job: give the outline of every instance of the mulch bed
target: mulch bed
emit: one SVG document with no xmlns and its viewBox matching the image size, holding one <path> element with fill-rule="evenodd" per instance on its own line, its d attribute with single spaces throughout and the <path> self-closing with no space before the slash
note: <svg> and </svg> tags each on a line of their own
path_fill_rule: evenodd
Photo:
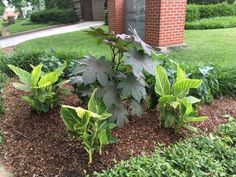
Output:
<svg viewBox="0 0 236 177">
<path fill-rule="evenodd" d="M 114 130 L 114 136 L 118 137 L 119 142 L 115 144 L 106 147 L 102 156 L 95 155 L 93 165 L 88 166 L 87 154 L 78 140 L 71 137 L 65 136 L 66 128 L 60 116 L 60 107 L 44 115 L 37 115 L 31 112 L 29 107 L 26 103 L 22 101 L 21 97 L 24 93 L 13 88 L 12 84 L 8 84 L 4 92 L 5 104 L 7 108 L 6 113 L 0 123 L 0 126 L 4 133 L 5 138 L 5 142 L 2 148 L 4 153 L 6 167 L 18 177 L 39 177 L 43 176 L 50 177 L 72 177 L 85 176 L 85 172 L 91 174 L 95 171 L 100 171 L 111 167 L 120 160 L 128 159 L 132 156 L 140 155 L 144 152 L 149 153 L 153 151 L 157 142 L 168 145 L 174 143 L 185 136 L 175 135 L 172 130 L 162 129 L 158 127 L 158 112 L 154 111 L 150 111 L 146 113 L 141 117 L 130 117 L 130 123 L 123 128 Z M 227 122 L 221 117 L 227 113 L 236 117 L 236 101 L 232 99 L 222 99 L 214 101 L 212 105 L 205 105 L 200 108 L 200 114 L 209 116 L 209 120 L 195 125 L 204 131 L 213 131 L 218 125 Z M 76 94 L 72 94 L 63 98 L 63 103 L 68 105 L 79 106 L 82 104 Z"/>
</svg>

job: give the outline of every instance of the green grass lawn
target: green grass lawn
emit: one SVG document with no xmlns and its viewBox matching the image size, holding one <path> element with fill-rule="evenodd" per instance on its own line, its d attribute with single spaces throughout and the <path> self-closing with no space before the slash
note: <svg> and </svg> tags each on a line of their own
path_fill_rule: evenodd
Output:
<svg viewBox="0 0 236 177">
<path fill-rule="evenodd" d="M 185 43 L 189 45 L 187 49 L 185 49 L 170 53 L 169 56 L 173 59 L 177 61 L 190 64 L 207 63 L 213 62 L 222 65 L 236 65 L 236 48 L 235 50 L 236 42 L 236 28 L 231 28 L 229 29 L 205 30 L 187 30 L 185 33 Z M 96 42 L 96 38 L 90 37 L 85 32 L 81 31 L 80 32 L 76 32 L 58 35 L 38 39 L 26 42 L 22 44 L 17 47 L 21 50 L 33 50 L 37 49 L 41 50 L 50 51 L 52 47 L 56 51 L 70 53 L 75 53 L 78 57 L 82 57 L 86 55 L 91 54 L 97 56 L 104 55 L 108 56 L 109 50 L 106 46 L 102 45 L 98 46 Z"/>
<path fill-rule="evenodd" d="M 45 24 L 36 24 L 32 23 L 27 20 L 16 20 L 16 23 L 12 25 L 11 24 L 8 28 L 9 33 L 11 34 L 27 31 L 31 30 L 38 29 L 50 26 L 51 25 Z"/>
</svg>

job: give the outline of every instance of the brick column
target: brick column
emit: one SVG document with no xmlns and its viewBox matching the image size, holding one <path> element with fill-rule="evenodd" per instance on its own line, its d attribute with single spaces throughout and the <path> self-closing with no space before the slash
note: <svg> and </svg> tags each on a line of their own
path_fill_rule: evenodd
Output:
<svg viewBox="0 0 236 177">
<path fill-rule="evenodd" d="M 110 31 L 114 31 L 116 33 L 124 33 L 125 31 L 125 12 L 125 5 L 124 7 L 125 0 L 108 0 L 108 15 L 109 29 Z"/>
<path fill-rule="evenodd" d="M 186 15 L 186 8 L 187 0 L 146 0 L 146 23 L 145 38 L 146 42 L 152 45 L 159 47 L 163 47 L 173 45 L 178 45 L 183 44 L 184 40 L 185 21 Z"/>
</svg>

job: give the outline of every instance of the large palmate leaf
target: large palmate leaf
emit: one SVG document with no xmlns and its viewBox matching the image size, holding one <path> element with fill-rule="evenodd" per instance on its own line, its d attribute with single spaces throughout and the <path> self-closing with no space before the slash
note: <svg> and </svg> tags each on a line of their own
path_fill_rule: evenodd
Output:
<svg viewBox="0 0 236 177">
<path fill-rule="evenodd" d="M 147 53 L 150 57 L 152 53 L 155 54 L 156 54 L 156 52 L 151 46 L 144 42 L 138 34 L 136 29 L 135 29 L 130 26 L 129 30 L 132 34 L 133 40 L 141 45 L 142 47 L 146 53 L 146 55 Z"/>
<path fill-rule="evenodd" d="M 134 100 L 133 99 L 130 105 L 131 111 L 132 116 L 133 115 L 135 115 L 139 116 L 143 114 L 144 110 L 143 106 L 138 102 Z"/>
<path fill-rule="evenodd" d="M 161 96 L 168 95 L 170 95 L 171 91 L 171 87 L 166 71 L 159 65 L 158 67 L 157 65 L 156 72 L 156 79 L 155 92 Z"/>
<path fill-rule="evenodd" d="M 112 112 L 112 116 L 110 120 L 111 121 L 115 121 L 118 127 L 122 127 L 129 122 L 128 117 L 127 119 L 128 113 L 128 112 L 124 107 L 122 104 L 118 106 L 116 106 L 110 109 L 111 114 Z"/>
<path fill-rule="evenodd" d="M 120 103 L 119 91 L 118 91 L 116 83 L 111 81 L 112 82 L 110 82 L 102 89 L 98 92 L 98 96 L 103 98 L 103 101 L 108 108 L 110 108 L 115 105 L 119 105 Z"/>
<path fill-rule="evenodd" d="M 109 77 L 113 75 L 112 64 L 112 62 L 108 61 L 105 60 L 105 57 L 101 57 L 98 59 L 92 56 L 88 56 L 88 57 L 84 59 L 77 62 L 77 66 L 73 69 L 73 74 L 75 75 L 82 74 L 82 77 L 83 83 L 87 85 L 88 84 L 95 83 L 93 82 L 97 81 L 103 86 L 107 85 L 108 81 L 109 81 Z"/>
<path fill-rule="evenodd" d="M 144 50 L 137 50 L 135 47 L 134 49 L 129 51 L 123 54 L 128 58 L 124 61 L 124 64 L 132 66 L 133 70 L 133 72 L 137 75 L 138 75 L 144 71 L 142 70 L 144 70 L 150 74 L 153 75 L 155 75 L 154 65 L 151 60 L 149 56 L 142 51 Z"/>
<path fill-rule="evenodd" d="M 19 77 L 20 81 L 26 84 L 31 85 L 31 74 L 28 72 L 12 65 L 8 65 L 9 68 Z"/>
<path fill-rule="evenodd" d="M 137 79 L 136 77 L 133 76 L 126 78 L 121 81 L 116 87 L 122 90 L 122 95 L 126 97 L 132 96 L 136 101 L 140 102 L 141 99 L 145 97 L 146 97 L 146 91 L 145 86 L 146 88 L 146 83 L 141 79 Z"/>
</svg>

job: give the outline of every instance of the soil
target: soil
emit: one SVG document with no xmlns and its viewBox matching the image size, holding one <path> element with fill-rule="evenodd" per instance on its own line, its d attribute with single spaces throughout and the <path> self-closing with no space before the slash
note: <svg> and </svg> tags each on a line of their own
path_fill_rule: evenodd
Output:
<svg viewBox="0 0 236 177">
<path fill-rule="evenodd" d="M 95 171 L 100 171 L 111 167 L 116 163 L 122 160 L 128 159 L 133 156 L 141 155 L 143 152 L 148 153 L 153 152 L 157 142 L 169 145 L 187 136 L 185 135 L 177 135 L 171 130 L 158 128 L 158 111 L 151 111 L 147 112 L 141 117 L 129 117 L 130 124 L 121 129 L 115 129 L 113 133 L 119 140 L 119 142 L 105 147 L 102 156 L 95 155 L 93 164 L 88 166 L 87 154 L 78 140 L 67 135 L 65 126 L 60 116 L 60 108 L 58 107 L 46 114 L 42 115 L 38 115 L 31 112 L 30 108 L 26 103 L 22 101 L 21 97 L 24 93 L 13 88 L 12 84 L 8 84 L 4 92 L 5 105 L 7 109 L 6 113 L 0 123 L 2 129 L 5 137 L 5 142 L 2 148 L 4 153 L 6 168 L 18 177 L 39 177 L 43 176 L 50 177 L 76 177 L 85 176 L 85 173 L 91 174 Z M 209 116 L 209 119 L 203 123 L 194 124 L 204 131 L 214 131 L 217 125 L 227 122 L 221 117 L 227 113 L 236 117 L 236 100 L 230 99 L 221 99 L 215 101 L 210 105 L 205 105 L 200 108 L 200 114 Z M 75 93 L 62 99 L 64 104 L 75 106 L 80 106 L 82 103 Z"/>
</svg>

